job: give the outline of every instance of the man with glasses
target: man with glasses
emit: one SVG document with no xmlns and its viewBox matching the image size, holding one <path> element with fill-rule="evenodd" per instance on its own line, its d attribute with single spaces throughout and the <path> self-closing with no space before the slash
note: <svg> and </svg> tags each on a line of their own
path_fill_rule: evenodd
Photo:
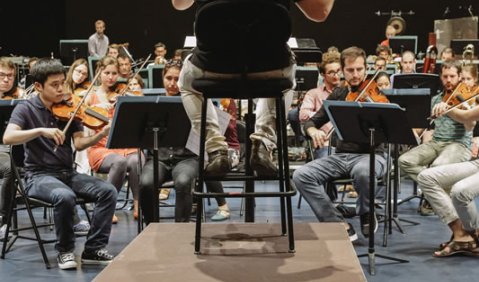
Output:
<svg viewBox="0 0 479 282">
<path fill-rule="evenodd" d="M 345 142 L 338 140 L 336 146 L 336 153 L 326 157 L 314 160 L 301 167 L 294 172 L 293 179 L 295 185 L 309 204 L 320 222 L 343 222 L 348 233 L 350 240 L 353 241 L 357 239 L 357 235 L 351 224 L 347 223 L 342 215 L 333 205 L 325 190 L 324 185 L 330 181 L 341 178 L 352 178 L 354 187 L 359 195 L 356 210 L 361 222 L 361 231 L 365 237 L 369 237 L 369 225 L 373 224 L 375 233 L 377 229 L 377 220 L 374 215 L 374 222 L 369 222 L 369 143 L 361 143 Z M 340 59 L 342 72 L 349 87 L 338 87 L 329 95 L 328 100 L 345 100 L 350 91 L 356 92 L 366 77 L 366 55 L 363 49 L 356 47 L 351 47 L 342 51 Z M 327 134 L 320 128 L 329 122 L 329 118 L 322 106 L 318 112 L 305 123 L 304 127 L 305 131 L 311 138 L 315 148 L 322 148 L 327 141 Z M 376 178 L 383 176 L 386 170 L 386 160 L 380 146 L 376 149 L 375 166 L 375 174 Z"/>
<path fill-rule="evenodd" d="M 340 59 L 340 52 L 328 52 L 323 54 L 322 61 L 319 67 L 320 74 L 323 78 L 323 84 L 316 88 L 309 90 L 304 97 L 299 113 L 299 120 L 303 123 L 309 120 L 322 106 L 324 100 L 332 93 L 334 89 L 340 85 L 341 70 Z M 314 152 L 314 158 L 316 159 L 326 156 L 328 151 L 328 143 L 322 148 L 316 148 Z M 327 134 L 332 127 L 330 122 L 328 122 L 319 129 Z"/>
</svg>

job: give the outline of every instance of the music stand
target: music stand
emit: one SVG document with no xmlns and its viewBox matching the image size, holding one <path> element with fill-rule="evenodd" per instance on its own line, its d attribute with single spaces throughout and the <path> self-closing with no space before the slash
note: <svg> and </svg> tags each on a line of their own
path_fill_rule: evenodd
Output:
<svg viewBox="0 0 479 282">
<path fill-rule="evenodd" d="M 395 36 L 389 38 L 389 45 L 393 53 L 400 54 L 401 54 L 405 51 L 411 51 L 415 54 L 417 54 L 417 36 Z"/>
<path fill-rule="evenodd" d="M 6 127 L 8 124 L 11 115 L 16 105 L 23 102 L 23 100 L 20 100 L 17 99 L 13 100 L 0 100 L 0 135 L 1 139 L 0 140 L 0 144 L 3 144 L 3 136 L 5 132 Z"/>
<path fill-rule="evenodd" d="M 402 144 L 416 144 L 416 140 L 413 134 L 406 117 L 405 110 L 395 104 L 371 103 L 364 103 L 324 100 L 324 107 L 334 127 L 339 138 L 344 141 L 359 143 L 368 143 L 370 147 L 369 153 L 370 157 L 369 196 L 369 223 L 374 222 L 375 196 L 375 149 L 376 145 L 384 142 Z M 405 263 L 409 261 L 388 256 L 376 254 L 374 244 L 375 237 L 374 230 L 374 224 L 369 224 L 369 245 L 367 254 L 358 255 L 358 257 L 368 256 L 369 268 L 370 275 L 375 275 L 375 256 L 395 261 L 401 263 Z"/>
<path fill-rule="evenodd" d="M 88 55 L 88 40 L 60 40 L 59 43 L 60 57 L 63 65 L 71 65 L 76 59 L 83 58 L 87 59 Z"/>
<path fill-rule="evenodd" d="M 119 97 L 116 106 L 111 128 L 106 148 L 128 148 L 137 147 L 143 149 L 153 149 L 154 175 L 154 188 L 159 187 L 158 162 L 158 151 L 159 147 L 184 147 L 191 127 L 190 121 L 186 114 L 180 97 L 176 96 L 143 96 L 138 97 Z M 159 201 L 158 197 L 154 197 L 155 205 L 153 219 L 154 223 L 159 221 Z"/>
<path fill-rule="evenodd" d="M 395 103 L 406 110 L 406 116 L 410 126 L 413 128 L 427 128 L 429 125 L 429 120 L 431 105 L 430 88 L 412 88 L 410 89 L 385 89 L 381 90 L 387 97 L 391 103 Z M 399 221 L 403 221 L 417 226 L 420 223 L 399 218 L 397 209 L 398 205 L 399 177 L 399 166 L 398 162 L 399 154 L 398 144 L 394 144 L 394 188 L 393 193 L 394 197 L 392 215 L 391 217 L 390 202 L 390 198 L 386 201 L 389 221 L 389 234 L 392 234 L 392 222 L 394 222 L 398 228 L 400 232 L 404 234 L 404 230 Z M 402 200 L 401 203 L 403 203 L 419 197 L 416 190 L 412 195 Z M 384 241 L 383 245 L 386 246 L 386 234 L 384 234 Z"/>
</svg>

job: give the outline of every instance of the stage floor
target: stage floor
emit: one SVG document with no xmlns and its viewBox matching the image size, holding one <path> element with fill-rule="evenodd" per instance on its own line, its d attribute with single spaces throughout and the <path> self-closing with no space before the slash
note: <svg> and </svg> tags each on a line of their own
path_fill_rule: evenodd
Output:
<svg viewBox="0 0 479 282">
<path fill-rule="evenodd" d="M 288 237 L 280 235 L 280 224 L 248 224 L 244 223 L 220 224 L 203 224 L 202 233 L 201 255 L 194 255 L 194 224 L 166 223 L 150 224 L 139 236 L 137 236 L 93 281 L 166 281 L 170 282 L 179 281 L 220 281 L 237 282 L 252 281 L 256 282 L 265 281 L 366 281 L 365 277 L 353 247 L 348 238 L 343 225 L 336 223 L 302 223 L 294 225 L 296 253 L 288 253 Z"/>
</svg>

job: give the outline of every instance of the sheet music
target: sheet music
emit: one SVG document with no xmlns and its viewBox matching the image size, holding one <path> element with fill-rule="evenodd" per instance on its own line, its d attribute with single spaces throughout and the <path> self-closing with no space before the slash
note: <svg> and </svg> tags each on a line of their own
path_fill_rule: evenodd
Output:
<svg viewBox="0 0 479 282">
<path fill-rule="evenodd" d="M 188 139 L 185 147 L 192 152 L 197 155 L 199 155 L 199 151 L 200 143 L 199 144 L 200 137 L 198 133 L 196 133 L 192 128 L 188 137 Z M 228 125 L 231 118 L 231 115 L 226 112 L 223 111 L 217 107 L 214 107 L 218 116 L 218 119 L 220 131 L 223 136 L 228 126 Z M 205 161 L 208 160 L 208 156 L 209 155 L 205 154 Z"/>
<path fill-rule="evenodd" d="M 194 36 L 186 36 L 185 39 L 184 43 L 184 47 L 189 48 L 197 47 L 196 46 L 196 37 Z"/>
<path fill-rule="evenodd" d="M 290 37 L 287 43 L 288 44 L 290 48 L 298 48 L 298 44 L 296 38 L 294 37 Z"/>
</svg>

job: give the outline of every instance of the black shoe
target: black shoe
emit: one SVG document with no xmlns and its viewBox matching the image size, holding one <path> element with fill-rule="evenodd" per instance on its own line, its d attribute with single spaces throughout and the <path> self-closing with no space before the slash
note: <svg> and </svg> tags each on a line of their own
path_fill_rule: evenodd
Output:
<svg viewBox="0 0 479 282">
<path fill-rule="evenodd" d="M 338 204 L 336 207 L 337 210 L 342 214 L 344 218 L 352 218 L 356 216 L 356 210 L 354 207 L 350 207 L 346 205 L 342 204 Z"/>
<path fill-rule="evenodd" d="M 110 255 L 106 249 L 102 248 L 91 252 L 83 251 L 81 258 L 82 263 L 84 264 L 105 265 L 109 264 L 113 259 L 115 257 L 112 255 Z"/>
<path fill-rule="evenodd" d="M 357 234 L 354 229 L 352 225 L 349 222 L 348 224 L 348 228 L 347 230 L 348 236 L 351 242 L 353 242 L 357 240 L 358 238 Z"/>
<path fill-rule="evenodd" d="M 256 172 L 257 176 L 266 177 L 277 176 L 278 170 L 276 166 L 272 160 L 272 153 L 268 151 L 262 141 L 258 140 L 253 140 L 252 145 L 250 163 L 252 169 Z"/>
<path fill-rule="evenodd" d="M 361 230 L 364 237 L 368 238 L 370 233 L 369 232 L 370 223 L 369 218 L 370 213 L 365 213 L 361 215 L 360 216 Z M 377 218 L 375 214 L 373 214 L 373 226 L 374 233 L 376 233 L 378 229 L 378 222 Z"/>
<path fill-rule="evenodd" d="M 231 170 L 231 162 L 229 158 L 228 157 L 228 151 L 226 150 L 218 150 L 208 154 L 209 160 L 205 170 L 205 175 L 210 176 L 215 176 L 219 177 L 224 176 Z"/>
</svg>

